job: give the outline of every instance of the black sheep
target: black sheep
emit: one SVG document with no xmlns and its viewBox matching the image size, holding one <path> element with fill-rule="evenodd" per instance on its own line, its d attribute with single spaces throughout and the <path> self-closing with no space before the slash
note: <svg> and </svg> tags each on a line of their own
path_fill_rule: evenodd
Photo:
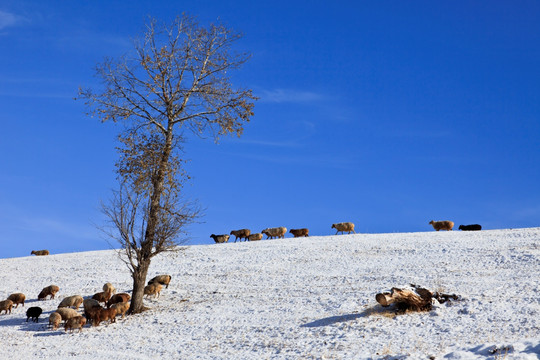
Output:
<svg viewBox="0 0 540 360">
<path fill-rule="evenodd" d="M 30 307 L 27 311 L 26 313 L 27 317 L 27 321 L 26 319 L 27 323 L 29 319 L 32 318 L 34 322 L 38 322 L 38 319 L 39 317 L 42 313 L 42 308 L 38 307 Z"/>
<path fill-rule="evenodd" d="M 459 230 L 466 231 L 480 231 L 482 228 L 482 226 L 478 224 L 473 224 L 471 225 L 461 225 L 459 226 Z"/>
</svg>

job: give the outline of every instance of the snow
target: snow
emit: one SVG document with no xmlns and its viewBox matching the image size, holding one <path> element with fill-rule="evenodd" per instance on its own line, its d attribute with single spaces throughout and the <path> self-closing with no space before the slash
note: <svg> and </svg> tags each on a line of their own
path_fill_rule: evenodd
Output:
<svg viewBox="0 0 540 360">
<path fill-rule="evenodd" d="M 130 292 L 131 280 L 128 269 L 113 250 L 5 259 L 0 259 L 0 298 L 15 292 L 24 292 L 28 299 L 25 308 L 13 309 L 12 314 L 0 315 L 0 359 L 63 359 L 73 356 L 82 359 L 151 359 L 160 357 L 170 359 L 445 359 L 539 359 L 540 350 L 540 228 L 473 232 L 437 232 L 345 235 L 194 246 L 153 258 L 148 277 L 168 273 L 173 276 L 169 288 L 163 290 L 159 299 L 147 299 L 144 303 L 152 309 L 109 325 L 84 327 L 82 333 L 66 334 L 63 329 L 53 331 L 46 327 L 48 316 L 64 297 L 76 294 L 90 296 L 101 290 L 104 283 L 110 282 L 121 292 Z M 397 315 L 375 303 L 375 295 L 394 287 L 405 287 L 415 284 L 432 290 L 458 294 L 463 299 L 443 304 L 436 304 L 431 312 Z M 37 301 L 37 293 L 49 284 L 57 284 L 61 289 L 54 300 Z M 31 306 L 40 306 L 45 310 L 39 323 L 26 322 L 25 310 Z"/>
</svg>

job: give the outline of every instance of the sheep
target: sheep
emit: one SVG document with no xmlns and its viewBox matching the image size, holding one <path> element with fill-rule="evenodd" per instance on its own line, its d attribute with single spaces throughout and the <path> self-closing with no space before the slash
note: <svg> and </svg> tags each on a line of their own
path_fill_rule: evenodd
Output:
<svg viewBox="0 0 540 360">
<path fill-rule="evenodd" d="M 355 230 L 354 229 L 355 226 L 354 223 L 350 222 L 341 222 L 343 223 L 338 223 L 332 224 L 332 227 L 330 228 L 334 228 L 338 231 L 336 231 L 336 235 L 340 232 L 345 233 L 343 232 L 348 232 L 349 235 L 352 232 L 356 234 Z"/>
<path fill-rule="evenodd" d="M 100 309 L 102 308 L 100 304 L 97 300 L 93 299 L 84 299 L 83 304 L 84 310 L 84 314 L 87 319 L 91 320 L 92 316 L 92 310 L 96 309 Z"/>
<path fill-rule="evenodd" d="M 124 319 L 126 313 L 129 309 L 130 307 L 130 303 L 128 302 L 122 302 L 114 304 L 110 307 L 115 309 L 117 315 L 121 314 L 122 315 L 122 319 Z"/>
<path fill-rule="evenodd" d="M 453 229 L 454 223 L 455 222 L 444 220 L 446 221 L 436 221 L 432 220 L 428 223 L 431 224 L 436 231 L 443 230 L 451 231 Z"/>
<path fill-rule="evenodd" d="M 105 285 L 104 283 L 103 290 L 105 292 L 111 292 L 111 294 L 116 294 L 116 290 L 112 284 L 110 283 L 106 283 Z"/>
<path fill-rule="evenodd" d="M 86 324 L 87 320 L 85 317 L 81 316 L 77 316 L 67 320 L 65 323 L 65 331 L 67 332 L 69 328 L 73 333 L 73 330 L 78 328 L 80 333 L 81 331 L 82 333 L 82 327 Z"/>
<path fill-rule="evenodd" d="M 47 296 L 51 295 L 51 299 L 53 299 L 55 298 L 55 294 L 59 291 L 59 287 L 55 285 L 51 285 L 42 289 L 42 290 L 38 296 L 38 300 L 45 300 Z"/>
<path fill-rule="evenodd" d="M 59 326 L 62 320 L 62 319 L 61 315 L 57 312 L 54 312 L 50 314 L 49 319 L 49 326 L 52 326 L 53 331 L 54 330 L 58 329 Z"/>
<path fill-rule="evenodd" d="M 209 236 L 214 239 L 215 243 L 225 243 L 229 241 L 230 235 L 225 234 L 221 235 L 215 235 L 213 234 Z"/>
<path fill-rule="evenodd" d="M 11 300 L 3 300 L 5 301 L 0 301 L 0 315 L 2 311 L 5 311 L 5 314 L 8 314 L 8 310 L 10 315 L 11 314 L 11 310 L 13 306 L 13 301 Z"/>
<path fill-rule="evenodd" d="M 93 323 L 94 327 L 99 325 L 101 321 L 103 321 L 110 320 L 109 324 L 117 321 L 115 320 L 116 314 L 116 309 L 112 308 L 106 309 L 102 308 L 102 309 L 97 310 L 92 318 Z"/>
<path fill-rule="evenodd" d="M 148 285 L 150 285 L 154 283 L 158 283 L 162 285 L 165 285 L 167 289 L 171 280 L 171 275 L 158 275 L 150 280 L 148 283 Z"/>
<path fill-rule="evenodd" d="M 277 227 L 275 228 L 267 228 L 262 230 L 261 233 L 267 235 L 267 239 L 278 238 L 284 238 L 287 231 L 287 228 L 283 227 Z"/>
<path fill-rule="evenodd" d="M 149 285 L 145 286 L 144 291 L 144 295 L 148 296 L 147 297 L 151 295 L 155 295 L 155 298 L 159 298 L 161 290 L 162 290 L 162 285 L 158 283 L 156 283 Z"/>
<path fill-rule="evenodd" d="M 230 233 L 230 235 L 235 235 L 235 243 L 239 238 L 240 240 L 244 239 L 247 241 L 249 236 L 251 233 L 252 232 L 248 229 L 243 229 L 239 230 L 232 230 Z"/>
<path fill-rule="evenodd" d="M 16 305 L 16 309 L 20 303 L 23 307 L 26 297 L 23 293 L 14 293 L 14 294 L 9 295 L 8 300 L 14 301 L 12 302 Z"/>
<path fill-rule="evenodd" d="M 482 226 L 478 224 L 474 224 L 470 225 L 460 225 L 458 229 L 464 231 L 480 231 L 482 228 Z"/>
<path fill-rule="evenodd" d="M 56 311 L 56 313 L 60 314 L 61 317 L 63 321 L 65 321 L 69 319 L 80 315 L 80 313 L 76 310 L 69 308 L 58 308 Z"/>
<path fill-rule="evenodd" d="M 40 315 L 41 315 L 43 311 L 42 308 L 38 307 L 30 307 L 26 312 L 27 319 L 26 321 L 27 323 L 29 319 L 32 318 L 34 322 L 38 322 L 38 319 Z"/>
<path fill-rule="evenodd" d="M 31 250 L 31 255 L 42 256 L 44 256 L 49 255 L 49 251 L 47 250 L 33 250 L 32 252 Z"/>
<path fill-rule="evenodd" d="M 309 230 L 307 228 L 303 228 L 301 229 L 292 229 L 288 232 L 291 233 L 295 238 L 298 237 L 308 237 Z"/>
<path fill-rule="evenodd" d="M 111 292 L 98 292 L 92 296 L 92 299 L 94 299 L 105 304 L 107 303 L 107 302 L 110 298 L 112 294 Z"/>
<path fill-rule="evenodd" d="M 262 240 L 263 236 L 263 234 L 261 233 L 254 233 L 256 234 L 252 234 L 248 236 L 248 240 L 251 241 L 255 241 Z"/>
<path fill-rule="evenodd" d="M 129 294 L 125 293 L 120 293 L 112 296 L 107 303 L 107 307 L 110 308 L 112 304 L 123 302 L 128 302 L 130 299 L 131 298 Z"/>
<path fill-rule="evenodd" d="M 84 299 L 79 295 L 72 295 L 74 296 L 69 296 L 63 299 L 59 305 L 58 304 L 58 308 L 67 307 L 73 307 L 77 310 L 82 303 L 83 303 Z"/>
</svg>

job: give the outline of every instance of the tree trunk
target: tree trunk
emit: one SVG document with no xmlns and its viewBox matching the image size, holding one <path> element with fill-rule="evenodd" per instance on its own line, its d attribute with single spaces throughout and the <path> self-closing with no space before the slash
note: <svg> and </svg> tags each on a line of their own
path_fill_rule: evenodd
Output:
<svg viewBox="0 0 540 360">
<path fill-rule="evenodd" d="M 140 262 L 132 275 L 133 275 L 133 286 L 131 302 L 130 308 L 128 312 L 129 314 L 133 314 L 140 313 L 144 310 L 143 300 L 144 292 L 144 288 L 146 284 L 146 278 L 150 263 L 150 259 L 147 259 Z"/>
</svg>

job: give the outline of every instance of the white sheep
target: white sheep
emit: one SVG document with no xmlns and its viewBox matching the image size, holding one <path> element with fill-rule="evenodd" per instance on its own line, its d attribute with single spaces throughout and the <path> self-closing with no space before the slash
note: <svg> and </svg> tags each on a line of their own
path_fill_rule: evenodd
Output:
<svg viewBox="0 0 540 360">
<path fill-rule="evenodd" d="M 72 295 L 74 296 L 69 296 L 63 299 L 59 305 L 58 304 L 58 308 L 67 307 L 73 307 L 77 310 L 81 304 L 82 304 L 84 300 L 82 296 L 78 295 Z"/>
<path fill-rule="evenodd" d="M 144 295 L 148 296 L 147 297 L 151 295 L 155 295 L 155 298 L 159 298 L 161 290 L 162 290 L 162 285 L 158 283 L 156 283 L 149 285 L 145 286 L 144 291 Z"/>
<path fill-rule="evenodd" d="M 150 280 L 148 283 L 148 285 L 150 285 L 154 283 L 158 283 L 162 285 L 165 285 L 167 289 L 169 285 L 171 280 L 171 275 L 158 275 Z"/>
<path fill-rule="evenodd" d="M 287 228 L 285 227 L 278 227 L 274 228 L 267 228 L 262 230 L 261 233 L 267 235 L 267 239 L 278 238 L 284 238 L 286 233 L 287 233 Z"/>
<path fill-rule="evenodd" d="M 61 317 L 63 321 L 65 321 L 69 319 L 80 315 L 80 314 L 77 310 L 69 308 L 60 308 L 55 311 L 61 316 Z"/>
<path fill-rule="evenodd" d="M 428 223 L 431 224 L 436 231 L 443 230 L 451 231 L 452 230 L 454 226 L 454 222 L 445 220 L 443 221 L 436 221 L 432 220 Z"/>
<path fill-rule="evenodd" d="M 49 319 L 49 325 L 53 327 L 51 328 L 54 330 L 58 329 L 59 326 L 62 320 L 62 316 L 57 312 L 54 312 L 50 314 Z"/>
<path fill-rule="evenodd" d="M 354 223 L 350 222 L 341 222 L 343 223 L 338 223 L 332 224 L 332 227 L 330 228 L 334 228 L 338 231 L 336 231 L 336 235 L 340 232 L 345 233 L 343 232 L 348 232 L 349 235 L 352 232 L 356 234 L 355 230 L 354 229 L 355 226 Z"/>
<path fill-rule="evenodd" d="M 107 283 L 103 285 L 103 291 L 106 292 L 110 292 L 112 294 L 116 294 L 116 290 L 112 284 L 111 283 Z"/>
</svg>

